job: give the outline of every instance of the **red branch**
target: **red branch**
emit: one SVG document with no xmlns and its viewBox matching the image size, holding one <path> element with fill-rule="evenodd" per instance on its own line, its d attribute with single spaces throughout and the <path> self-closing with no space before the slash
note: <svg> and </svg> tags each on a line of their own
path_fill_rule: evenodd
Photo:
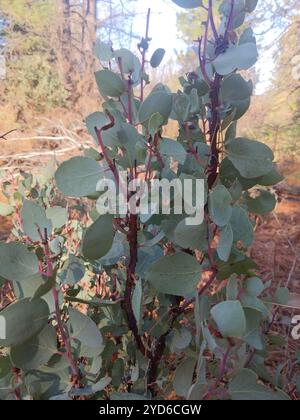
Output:
<svg viewBox="0 0 300 420">
<path fill-rule="evenodd" d="M 73 357 L 72 352 L 71 344 L 69 335 L 62 321 L 61 316 L 59 301 L 59 293 L 55 286 L 52 290 L 55 306 L 55 316 L 57 323 L 58 329 L 66 351 L 65 355 L 69 363 L 72 375 L 72 380 L 74 384 L 78 384 L 79 378 L 79 373 L 77 365 Z M 46 259 L 47 271 L 43 275 L 48 278 L 53 277 L 54 273 L 54 269 L 53 265 L 51 252 L 48 239 L 47 229 L 46 228 L 43 236 L 39 229 L 39 233 L 44 251 L 45 261 Z"/>
</svg>

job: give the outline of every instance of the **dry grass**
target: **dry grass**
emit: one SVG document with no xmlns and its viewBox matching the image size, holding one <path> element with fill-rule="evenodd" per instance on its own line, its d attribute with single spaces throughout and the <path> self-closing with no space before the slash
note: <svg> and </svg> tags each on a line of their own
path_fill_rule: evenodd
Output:
<svg viewBox="0 0 300 420">
<path fill-rule="evenodd" d="M 280 201 L 274 213 L 258 221 L 255 242 L 251 250 L 251 256 L 257 263 L 260 268 L 260 274 L 263 280 L 267 281 L 272 280 L 272 289 L 274 293 L 278 286 L 288 286 L 291 292 L 300 295 L 300 175 L 298 162 L 283 162 L 280 166 L 286 180 L 276 188 Z M 84 148 L 94 146 L 90 138 L 86 133 L 83 122 L 79 120 L 67 126 L 58 119 L 54 124 L 44 119 L 44 123 L 38 131 L 33 134 L 17 133 L 12 133 L 7 141 L 3 141 L 0 153 L 0 168 L 5 168 L 16 174 L 22 169 L 35 171 L 52 157 L 61 160 L 82 153 Z M 282 376 L 287 382 L 290 395 L 295 399 L 299 399 L 294 387 L 290 386 L 292 376 L 298 368 L 295 363 L 295 354 L 299 344 L 291 336 L 291 320 L 294 315 L 300 314 L 300 310 L 279 308 L 270 334 L 283 337 L 284 343 L 282 348 L 271 351 L 266 368 L 274 373 L 282 364 Z M 12 226 L 9 218 L 0 218 L 0 240 L 4 240 L 9 236 Z M 0 194 L 0 201 L 5 201 L 5 197 Z"/>
</svg>

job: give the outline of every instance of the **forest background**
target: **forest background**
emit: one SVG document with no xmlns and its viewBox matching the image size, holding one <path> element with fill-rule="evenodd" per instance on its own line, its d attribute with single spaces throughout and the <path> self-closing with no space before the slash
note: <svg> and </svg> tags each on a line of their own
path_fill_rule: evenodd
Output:
<svg viewBox="0 0 300 420">
<path fill-rule="evenodd" d="M 94 47 L 97 40 L 111 42 L 120 47 L 136 47 L 144 31 L 144 24 L 148 7 L 152 2 L 144 0 L 0 0 L 0 57 L 2 70 L 0 76 L 0 135 L 11 130 L 15 130 L 1 146 L 2 155 L 21 152 L 21 160 L 18 155 L 3 161 L 7 165 L 30 165 L 30 160 L 22 159 L 25 151 L 61 147 L 55 141 L 50 144 L 35 141 L 33 137 L 42 136 L 72 137 L 83 134 L 83 120 L 91 111 L 100 109 L 101 105 L 94 80 L 94 72 L 97 68 L 94 53 Z M 278 160 L 293 160 L 299 155 L 300 113 L 300 5 L 297 0 L 260 0 L 254 19 L 254 25 L 260 48 L 260 60 L 249 76 L 254 81 L 256 93 L 252 101 L 250 111 L 240 124 L 241 134 L 263 140 L 273 149 Z M 179 85 L 175 75 L 180 70 L 191 71 L 197 59 L 195 42 L 201 33 L 201 9 L 183 11 L 169 0 L 156 0 L 152 9 L 151 23 L 152 49 L 162 45 L 167 51 L 164 65 L 152 75 L 152 86 L 159 81 L 167 82 L 173 90 Z M 19 142 L 10 141 L 18 138 Z"/>
<path fill-rule="evenodd" d="M 115 47 L 136 48 L 144 33 L 147 11 L 151 6 L 150 35 L 153 39 L 149 55 L 160 46 L 167 50 L 162 66 L 151 71 L 151 84 L 147 86 L 148 91 L 159 82 L 166 83 L 174 92 L 180 86 L 176 75 L 189 72 L 197 66 L 196 42 L 202 31 L 200 9 L 184 11 L 168 0 L 0 0 L 0 183 L 5 181 L 7 174 L 12 177 L 24 170 L 31 172 L 39 170 L 53 160 L 61 161 L 73 155 L 77 155 L 93 144 L 87 132 L 84 122 L 86 116 L 102 108 L 94 76 L 99 64 L 95 58 L 94 51 L 97 41 L 113 42 Z M 279 203 L 274 213 L 257 222 L 256 239 L 250 253 L 261 268 L 260 274 L 263 280 L 271 279 L 279 285 L 289 281 L 290 291 L 298 295 L 297 304 L 299 308 L 300 278 L 300 157 L 300 0 L 260 0 L 252 21 L 259 46 L 260 60 L 245 76 L 252 79 L 255 88 L 249 112 L 239 121 L 239 134 L 265 142 L 272 148 L 281 171 L 286 179 L 276 188 Z M 286 338 L 286 357 L 294 353 L 298 343 L 290 337 L 290 321 L 295 312 L 283 312 L 275 326 Z M 10 222 L 0 216 L 0 240 L 6 240 L 11 230 Z M 175 123 L 167 128 L 169 137 L 175 138 L 178 128 Z M 278 367 L 278 356 L 275 352 L 271 363 Z M 0 195 L 0 208 L 6 197 Z"/>
</svg>

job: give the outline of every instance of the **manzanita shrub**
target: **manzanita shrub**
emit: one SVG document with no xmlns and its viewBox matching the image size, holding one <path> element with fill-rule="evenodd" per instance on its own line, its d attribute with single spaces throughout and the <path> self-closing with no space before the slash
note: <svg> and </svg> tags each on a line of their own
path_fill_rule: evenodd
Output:
<svg viewBox="0 0 300 420">
<path fill-rule="evenodd" d="M 253 85 L 239 72 L 254 66 L 258 56 L 255 38 L 247 23 L 247 16 L 254 11 L 258 0 L 226 0 L 222 1 L 172 0 L 183 8 L 203 8 L 203 34 L 197 44 L 199 66 L 179 79 L 181 87 L 175 94 L 164 84 L 157 84 L 148 94 L 147 53 L 149 46 L 149 14 L 146 35 L 138 46 L 140 57 L 125 49 L 116 50 L 110 45 L 97 43 L 95 50 L 101 67 L 95 76 L 103 101 L 103 111 L 94 113 L 86 118 L 87 129 L 95 141 L 95 148 L 85 150 L 84 156 L 73 157 L 62 164 L 54 174 L 51 164 L 38 176 L 25 173 L 2 185 L 10 203 L 0 208 L 3 215 L 14 214 L 13 241 L 0 244 L 0 280 L 7 293 L 7 305 L 1 312 L 0 399 L 165 399 L 177 397 L 185 399 L 289 399 L 288 395 L 277 386 L 281 383 L 264 368 L 268 353 L 277 344 L 271 333 L 273 304 L 287 300 L 287 289 L 278 289 L 275 298 L 270 293 L 271 283 L 264 283 L 256 274 L 257 266 L 247 252 L 253 241 L 255 217 L 272 211 L 277 201 L 268 188 L 282 179 L 275 168 L 273 152 L 261 142 L 237 137 L 237 122 L 249 108 Z M 190 214 L 176 212 L 176 195 L 160 197 L 170 205 L 169 215 L 159 211 L 146 214 L 113 212 L 110 200 L 115 192 L 127 192 L 127 200 L 135 197 L 137 208 L 141 204 L 143 192 L 138 196 L 135 191 L 127 191 L 129 183 L 138 179 L 148 182 L 155 180 L 203 180 L 204 187 L 202 212 L 204 216 L 201 224 L 185 223 Z M 163 136 L 169 120 L 177 121 L 179 129 L 177 140 Z M 149 61 L 153 68 L 158 67 L 164 56 L 164 50 L 158 49 Z M 99 183 L 111 181 L 115 188 L 99 192 Z"/>
</svg>

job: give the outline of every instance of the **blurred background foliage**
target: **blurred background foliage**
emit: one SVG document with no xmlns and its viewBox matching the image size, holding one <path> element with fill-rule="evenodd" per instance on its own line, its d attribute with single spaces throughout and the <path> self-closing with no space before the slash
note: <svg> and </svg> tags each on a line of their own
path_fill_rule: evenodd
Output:
<svg viewBox="0 0 300 420">
<path fill-rule="evenodd" d="M 260 56 L 265 55 L 271 47 L 274 51 L 273 56 L 274 68 L 261 68 L 260 75 L 255 67 L 248 73 L 248 77 L 252 79 L 255 87 L 255 91 L 250 110 L 241 121 L 239 125 L 240 134 L 264 141 L 273 149 L 277 159 L 286 158 L 294 158 L 298 156 L 300 151 L 300 144 L 299 140 L 300 134 L 300 2 L 292 0 L 260 0 L 252 20 L 259 45 Z M 191 47 L 201 31 L 199 24 L 202 20 L 202 13 L 199 8 L 188 12 L 182 12 L 178 14 L 178 31 L 187 45 Z M 179 61 L 184 71 L 190 71 L 192 62 L 197 67 L 197 58 L 196 51 L 191 48 L 179 54 Z M 269 86 L 263 88 L 259 87 L 260 79 L 262 77 L 269 79 Z M 247 22 L 239 29 L 242 30 L 248 26 Z"/>
<path fill-rule="evenodd" d="M 141 34 L 133 30 L 133 22 L 141 18 L 136 10 L 136 3 L 141 0 L 0 0 L 0 48 L 6 59 L 6 78 L 0 81 L 0 130 L 4 131 L 16 128 L 25 130 L 34 130 L 40 115 L 52 119 L 57 116 L 68 121 L 75 119 L 82 119 L 93 109 L 97 109 L 100 105 L 92 73 L 96 70 L 93 49 L 97 38 L 103 41 L 111 41 L 116 45 L 130 47 L 136 45 Z M 298 0 L 260 0 L 256 13 L 252 18 L 262 57 L 271 51 L 274 55 L 273 68 L 252 69 L 248 76 L 254 81 L 256 88 L 249 113 L 241 121 L 239 128 L 240 133 L 263 140 L 272 147 L 278 159 L 295 157 L 299 154 L 300 84 L 300 47 L 300 4 Z M 187 73 L 197 67 L 197 54 L 195 41 L 202 32 L 201 22 L 202 18 L 200 9 L 182 11 L 178 7 L 177 20 L 178 38 L 183 40 L 173 56 L 166 61 L 160 70 L 155 72 L 152 76 L 153 83 L 162 82 L 176 90 L 179 85 L 175 74 L 178 74 L 178 66 Z M 152 12 L 157 13 L 164 2 L 168 4 L 168 0 L 159 0 Z M 175 135 L 176 126 L 170 126 L 168 134 Z M 261 78 L 269 82 L 262 88 Z M 151 30 L 156 31 L 154 20 Z M 221 2 L 216 2 L 216 8 Z"/>
</svg>

